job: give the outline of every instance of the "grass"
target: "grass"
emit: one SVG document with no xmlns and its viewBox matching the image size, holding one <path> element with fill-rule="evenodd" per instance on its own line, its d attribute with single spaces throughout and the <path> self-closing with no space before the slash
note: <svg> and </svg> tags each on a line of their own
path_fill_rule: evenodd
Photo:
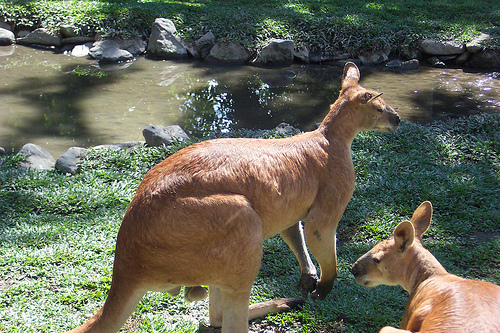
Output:
<svg viewBox="0 0 500 333">
<path fill-rule="evenodd" d="M 302 309 L 257 320 L 250 324 L 257 328 L 272 327 L 277 332 L 374 332 L 386 325 L 398 326 L 408 295 L 399 287 L 379 287 L 371 289 L 358 286 L 348 271 L 352 263 L 378 241 L 387 237 L 398 222 L 410 218 L 414 209 L 424 200 L 432 201 L 435 211 L 433 222 L 424 242 L 450 272 L 469 278 L 476 278 L 500 284 L 500 237 L 487 236 L 500 233 L 500 115 L 481 115 L 425 125 L 403 122 L 396 133 L 364 132 L 353 143 L 353 156 L 357 177 L 355 192 L 341 221 L 338 232 L 339 277 L 331 294 L 323 301 L 308 301 Z M 21 157 L 10 155 L 0 157 L 0 332 L 58 332 L 73 328 L 82 323 L 102 305 L 110 285 L 115 239 L 123 214 L 145 172 L 159 161 L 185 145 L 179 143 L 169 148 L 138 148 L 127 152 L 106 150 L 92 151 L 81 165 L 79 174 L 63 175 L 56 172 L 20 171 L 16 166 Z M 200 320 L 207 319 L 207 301 L 186 304 L 181 298 L 161 293 L 148 293 L 122 331 L 127 332 L 197 332 Z M 278 236 L 265 241 L 263 263 L 252 292 L 251 301 L 256 302 L 277 297 L 299 297 L 294 287 L 299 278 L 297 260 Z M 240 131 L 231 134 L 238 136 L 261 136 L 263 132 Z"/>
<path fill-rule="evenodd" d="M 488 47 L 498 48 L 500 37 L 500 3 L 495 0 L 435 0 L 425 1 L 413 0 L 407 1 L 389 0 L 345 2 L 334 0 L 273 0 L 269 1 L 255 0 L 251 1 L 237 0 L 228 1 L 196 0 L 177 1 L 171 0 L 130 0 L 110 1 L 88 0 L 83 1 L 13 0 L 0 0 L 0 16 L 19 27 L 39 27 L 56 28 L 62 24 L 74 25 L 81 34 L 91 35 L 97 32 L 106 36 L 139 36 L 147 40 L 154 18 L 161 17 L 172 19 L 182 37 L 189 41 L 197 39 L 210 30 L 220 39 L 235 40 L 253 49 L 258 49 L 271 38 L 291 38 L 299 45 L 305 45 L 318 53 L 328 54 L 339 52 L 361 53 L 389 47 L 395 50 L 401 45 L 414 43 L 422 37 L 465 42 L 483 32 L 493 35 Z"/>
</svg>

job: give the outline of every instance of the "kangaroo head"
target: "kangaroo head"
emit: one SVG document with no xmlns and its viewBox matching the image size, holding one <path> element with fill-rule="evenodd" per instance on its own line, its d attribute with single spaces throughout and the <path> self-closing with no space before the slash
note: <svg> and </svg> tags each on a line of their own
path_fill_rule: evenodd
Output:
<svg viewBox="0 0 500 333">
<path fill-rule="evenodd" d="M 388 285 L 405 285 L 405 273 L 407 266 L 415 263 L 415 252 L 410 249 L 421 246 L 421 238 L 423 234 L 428 228 L 430 224 L 432 215 L 432 206 L 430 202 L 426 201 L 419 206 L 415 211 L 412 217 L 411 221 L 404 221 L 398 224 L 394 231 L 392 237 L 379 243 L 355 262 L 351 269 L 357 283 L 364 286 L 373 287 L 381 284 Z"/>
<path fill-rule="evenodd" d="M 357 110 L 361 130 L 395 131 L 399 125 L 400 119 L 396 111 L 381 98 L 382 93 L 366 89 L 359 85 L 360 75 L 358 67 L 353 62 L 347 62 L 344 68 L 342 80 L 342 88 L 339 97 L 347 99 L 353 110 Z"/>
</svg>

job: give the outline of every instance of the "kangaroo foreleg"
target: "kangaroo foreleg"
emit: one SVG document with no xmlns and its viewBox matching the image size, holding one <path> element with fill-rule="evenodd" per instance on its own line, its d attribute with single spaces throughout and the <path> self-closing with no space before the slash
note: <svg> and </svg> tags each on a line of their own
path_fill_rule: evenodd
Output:
<svg viewBox="0 0 500 333">
<path fill-rule="evenodd" d="M 307 299 L 309 293 L 315 290 L 318 279 L 317 271 L 309 255 L 306 245 L 302 224 L 300 222 L 287 229 L 281 232 L 281 236 L 294 253 L 298 260 L 300 268 L 301 277 L 297 285 L 297 290 L 301 290 L 303 299 Z"/>
</svg>

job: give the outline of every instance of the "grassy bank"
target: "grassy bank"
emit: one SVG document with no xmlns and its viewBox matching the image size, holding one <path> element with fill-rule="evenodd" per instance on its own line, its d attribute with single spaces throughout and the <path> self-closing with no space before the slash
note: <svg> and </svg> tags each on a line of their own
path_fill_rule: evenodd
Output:
<svg viewBox="0 0 500 333">
<path fill-rule="evenodd" d="M 403 122 L 398 132 L 385 134 L 370 132 L 360 134 L 353 144 L 353 155 L 357 176 L 355 193 L 341 221 L 339 229 L 339 277 L 332 292 L 324 301 L 308 302 L 302 309 L 254 321 L 251 325 L 260 330 L 270 325 L 277 332 L 374 332 L 384 325 L 397 325 L 402 315 L 407 295 L 400 287 L 380 287 L 369 289 L 356 285 L 348 270 L 354 261 L 380 239 L 387 237 L 398 222 L 410 218 L 414 209 L 424 200 L 433 201 L 435 212 L 433 222 L 424 242 L 450 272 L 466 277 L 485 280 L 500 284 L 500 236 L 500 210 L 500 115 L 485 115 L 436 123 L 426 126 Z M 0 156 L 0 332 L 60 332 L 81 324 L 102 305 L 110 284 L 115 239 L 121 218 L 141 179 L 149 168 L 179 148 L 141 148 L 127 152 L 102 150 L 89 153 L 77 175 L 61 175 L 56 172 L 21 172 L 16 166 L 20 156 Z M 207 302 L 185 303 L 182 298 L 160 293 L 148 293 L 127 323 L 124 332 L 197 332 L 199 320 L 207 320 Z M 278 297 L 299 296 L 294 287 L 299 277 L 296 259 L 280 238 L 276 237 L 265 241 L 263 263 L 252 293 L 252 303 Z"/>
<path fill-rule="evenodd" d="M 54 28 L 62 24 L 74 25 L 83 34 L 99 33 L 110 36 L 123 35 L 136 35 L 148 38 L 152 22 L 157 17 L 169 18 L 174 21 L 181 35 L 187 40 L 194 40 L 211 30 L 219 38 L 239 41 L 252 48 L 257 48 L 270 38 L 291 38 L 298 44 L 306 45 L 316 52 L 327 53 L 338 51 L 360 52 L 388 47 L 395 49 L 400 45 L 411 43 L 423 37 L 429 37 L 446 40 L 467 41 L 483 32 L 491 34 L 490 47 L 498 47 L 500 39 L 500 3 L 495 0 L 483 0 L 467 1 L 463 0 L 399 1 L 390 0 L 343 2 L 336 0 L 260 0 L 246 1 L 240 0 L 224 1 L 202 0 L 177 1 L 167 0 L 76 1 L 18 0 L 8 1 L 2 0 L 0 4 L 0 17 L 20 27 L 43 27 Z"/>
</svg>

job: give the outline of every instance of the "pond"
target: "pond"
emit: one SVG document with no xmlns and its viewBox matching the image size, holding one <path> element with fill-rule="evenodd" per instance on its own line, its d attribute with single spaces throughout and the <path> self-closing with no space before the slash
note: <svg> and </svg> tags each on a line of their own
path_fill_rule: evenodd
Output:
<svg viewBox="0 0 500 333">
<path fill-rule="evenodd" d="M 306 131 L 321 120 L 337 97 L 340 87 L 341 67 L 330 65 L 305 65 L 297 64 L 284 68 L 267 69 L 248 66 L 229 67 L 225 66 L 211 66 L 195 61 L 153 61 L 142 57 L 131 63 L 100 68 L 96 61 L 20 46 L 0 47 L 0 145 L 10 151 L 17 151 L 24 144 L 30 142 L 40 145 L 57 158 L 73 145 L 87 147 L 101 144 L 143 140 L 142 130 L 150 124 L 163 125 L 179 124 L 191 135 L 200 136 L 209 131 L 227 131 L 232 128 L 271 129 L 283 121 Z M 500 81 L 497 73 L 469 72 L 459 69 L 439 69 L 423 67 L 416 71 L 399 72 L 382 67 L 361 67 L 361 85 L 384 93 L 383 98 L 408 121 L 423 123 L 445 118 L 488 112 L 500 112 Z"/>
</svg>

